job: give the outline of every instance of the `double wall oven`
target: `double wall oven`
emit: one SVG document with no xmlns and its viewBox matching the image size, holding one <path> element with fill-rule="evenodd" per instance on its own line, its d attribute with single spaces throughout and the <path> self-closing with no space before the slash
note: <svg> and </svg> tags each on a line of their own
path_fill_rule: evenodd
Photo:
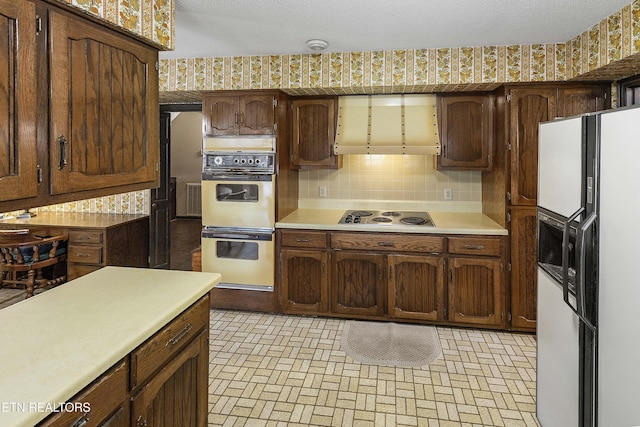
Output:
<svg viewBox="0 0 640 427">
<path fill-rule="evenodd" d="M 275 256 L 274 234 L 275 226 L 275 139 L 271 137 L 255 137 L 239 138 L 220 137 L 204 139 L 202 179 L 202 271 L 219 272 L 223 279 L 217 287 L 247 290 L 273 291 Z"/>
</svg>

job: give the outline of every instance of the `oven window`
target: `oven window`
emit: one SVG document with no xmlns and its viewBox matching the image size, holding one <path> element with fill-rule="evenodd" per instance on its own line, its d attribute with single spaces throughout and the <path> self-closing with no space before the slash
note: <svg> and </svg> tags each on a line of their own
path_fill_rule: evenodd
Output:
<svg viewBox="0 0 640 427">
<path fill-rule="evenodd" d="M 259 188 L 257 184 L 241 184 L 225 183 L 216 185 L 216 201 L 241 202 L 259 202 Z"/>
<path fill-rule="evenodd" d="M 224 258 L 248 260 L 258 260 L 259 250 L 258 243 L 256 242 L 230 241 L 220 240 L 216 242 L 216 256 L 219 258 Z"/>
<path fill-rule="evenodd" d="M 563 233 L 562 229 L 543 221 L 539 221 L 538 224 L 538 262 L 541 268 L 543 269 L 560 283 L 563 281 L 562 261 L 562 251 Z M 575 273 L 575 234 L 572 228 L 569 238 L 568 264 L 569 286 L 570 290 L 574 293 Z"/>
</svg>

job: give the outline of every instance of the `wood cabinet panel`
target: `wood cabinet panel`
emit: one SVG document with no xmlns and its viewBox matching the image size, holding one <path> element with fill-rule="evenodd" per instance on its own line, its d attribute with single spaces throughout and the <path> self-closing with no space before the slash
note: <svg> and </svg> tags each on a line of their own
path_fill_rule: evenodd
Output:
<svg viewBox="0 0 640 427">
<path fill-rule="evenodd" d="M 285 249 L 280 252 L 281 272 L 281 292 L 283 300 L 281 304 L 284 311 L 293 313 L 308 312 L 320 313 L 328 311 L 328 269 L 327 265 L 328 255 L 326 251 L 317 250 Z"/>
<path fill-rule="evenodd" d="M 384 233 L 331 233 L 331 247 L 334 249 L 357 250 L 372 250 L 390 252 L 404 251 L 428 253 L 444 253 L 444 238 L 439 236 L 410 235 L 406 234 Z"/>
<path fill-rule="evenodd" d="M 444 275 L 445 271 L 444 264 L 444 258 L 420 255 L 389 255 L 387 260 L 389 272 L 388 295 L 389 317 L 435 321 L 445 320 L 444 306 L 445 302 Z"/>
<path fill-rule="evenodd" d="M 200 332 L 198 336 L 160 370 L 132 399 L 131 425 L 140 426 L 206 426 L 207 405 L 208 363 L 208 330 Z"/>
<path fill-rule="evenodd" d="M 256 135 L 274 135 L 276 131 L 275 126 L 275 99 L 273 95 L 266 95 L 262 94 L 224 95 L 206 92 L 203 96 L 203 122 L 206 135 L 211 136 Z"/>
<path fill-rule="evenodd" d="M 94 426 L 129 426 L 128 373 L 129 366 L 125 358 L 78 394 L 68 401 L 76 408 L 87 409 L 78 411 L 59 412 L 43 421 L 39 426 L 54 427 L 83 426 L 89 427 Z"/>
<path fill-rule="evenodd" d="M 490 170 L 492 165 L 494 108 L 493 96 L 489 94 L 481 95 L 447 95 L 438 97 L 438 105 L 439 131 L 441 143 L 441 155 L 437 156 L 437 168 L 441 170 Z"/>
<path fill-rule="evenodd" d="M 202 298 L 168 324 L 162 330 L 140 346 L 131 354 L 131 387 L 135 388 L 144 382 L 169 360 L 175 357 L 177 353 L 207 325 L 209 320 L 209 298 Z"/>
<path fill-rule="evenodd" d="M 448 253 L 459 255 L 468 255 L 489 256 L 500 257 L 503 249 L 503 239 L 498 237 L 494 238 L 488 237 L 474 237 L 466 236 L 464 237 L 448 237 Z"/>
<path fill-rule="evenodd" d="M 332 257 L 331 311 L 335 313 L 344 314 L 369 315 L 383 315 L 385 311 L 385 301 L 384 256 L 377 253 L 349 251 L 334 251 Z"/>
<path fill-rule="evenodd" d="M 292 167 L 302 169 L 333 169 L 341 167 L 342 156 L 333 155 L 333 146 L 335 137 L 337 114 L 337 97 L 330 98 L 296 99 L 292 100 L 293 119 L 292 162 Z"/>
<path fill-rule="evenodd" d="M 145 183 L 150 187 L 158 183 L 159 139 L 157 60 L 157 50 L 67 14 L 50 9 L 48 21 L 50 74 L 54 76 L 68 76 L 68 78 L 52 78 L 50 84 L 50 157 L 51 195 Z"/>
<path fill-rule="evenodd" d="M 502 268 L 500 259 L 490 259 L 453 257 L 449 259 L 448 314 L 449 321 L 464 324 L 499 326 L 504 325 L 504 301 L 501 273 Z"/>
<path fill-rule="evenodd" d="M 294 247 L 312 249 L 310 248 L 323 249 L 327 247 L 327 233 L 323 232 L 305 231 L 302 232 L 298 231 L 281 230 L 280 235 L 281 245 L 287 247 Z"/>
<path fill-rule="evenodd" d="M 557 112 L 556 117 L 567 117 L 592 112 L 601 111 L 608 107 L 607 96 L 607 92 L 602 84 L 597 86 L 563 87 L 558 88 Z"/>
<path fill-rule="evenodd" d="M 536 327 L 537 309 L 537 208 L 510 208 L 509 213 L 510 219 L 509 226 L 511 241 L 510 249 L 511 255 L 511 271 L 510 275 L 511 291 L 511 322 L 512 328 L 520 330 L 535 331 Z"/>
<path fill-rule="evenodd" d="M 34 4 L 27 1 L 10 1 L 2 0 L 0 4 L 0 88 L 0 161 L 0 201 L 28 198 L 36 196 L 38 179 L 36 143 L 36 93 L 35 89 L 36 75 L 36 57 L 35 53 L 36 37 L 36 14 Z"/>
<path fill-rule="evenodd" d="M 511 155 L 511 184 L 510 195 L 511 203 L 515 205 L 536 205 L 537 196 L 538 144 L 538 126 L 540 122 L 548 121 L 556 117 L 556 88 L 547 89 L 533 88 L 520 88 L 510 90 L 510 133 Z"/>
</svg>

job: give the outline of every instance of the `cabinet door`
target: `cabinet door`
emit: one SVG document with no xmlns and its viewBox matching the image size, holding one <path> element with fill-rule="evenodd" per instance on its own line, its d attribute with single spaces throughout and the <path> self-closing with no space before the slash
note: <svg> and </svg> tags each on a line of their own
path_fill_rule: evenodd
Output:
<svg viewBox="0 0 640 427">
<path fill-rule="evenodd" d="M 477 95 L 475 96 L 443 96 L 439 98 L 440 139 L 442 146 L 442 154 L 437 157 L 437 167 L 441 170 L 491 170 L 491 152 L 493 145 L 493 128 L 494 112 L 492 98 L 488 95 Z"/>
<path fill-rule="evenodd" d="M 282 307 L 283 311 L 295 313 L 304 312 L 326 313 L 328 309 L 328 298 L 327 255 L 326 251 L 314 250 L 307 250 L 287 249 L 281 251 L 281 277 Z"/>
<path fill-rule="evenodd" d="M 335 313 L 357 315 L 383 315 L 385 311 L 385 291 L 386 282 L 384 278 L 384 255 L 366 252 L 334 251 L 332 255 L 331 311 Z"/>
<path fill-rule="evenodd" d="M 33 2 L 2 0 L 0 4 L 0 88 L 0 170 L 0 201 L 6 201 L 37 196 L 38 178 L 36 144 L 36 70 L 35 66 L 36 50 L 35 8 Z"/>
<path fill-rule="evenodd" d="M 157 50 L 69 15 L 49 10 L 49 55 L 51 79 L 50 96 L 50 158 L 51 194 L 58 194 L 136 184 L 148 184 L 149 189 L 158 183 L 159 130 Z"/>
<path fill-rule="evenodd" d="M 510 215 L 509 234 L 511 238 L 511 271 L 510 275 L 511 289 L 511 325 L 513 329 L 536 331 L 537 285 L 537 208 L 513 208 L 508 211 Z"/>
<path fill-rule="evenodd" d="M 388 297 L 389 315 L 392 317 L 435 321 L 444 319 L 444 271 L 444 259 L 440 257 L 417 255 L 389 255 L 387 262 L 389 272 Z"/>
<path fill-rule="evenodd" d="M 537 202 L 538 139 L 538 126 L 540 122 L 547 121 L 556 117 L 556 89 L 521 88 L 510 90 L 510 122 L 509 137 L 511 149 L 511 188 L 510 193 L 512 205 L 528 205 L 535 206 Z"/>
<path fill-rule="evenodd" d="M 239 98 L 236 96 L 205 96 L 203 99 L 203 112 L 204 130 L 206 134 L 210 136 L 233 135 L 239 135 L 240 114 L 239 107 Z"/>
<path fill-rule="evenodd" d="M 606 92 L 605 87 L 601 86 L 592 87 L 587 86 L 585 87 L 572 87 L 566 88 L 562 87 L 558 89 L 557 112 L 557 117 L 567 117 L 604 110 L 607 107 L 606 102 Z"/>
<path fill-rule="evenodd" d="M 333 146 L 335 137 L 336 121 L 336 98 L 328 99 L 305 99 L 292 101 L 293 119 L 292 163 L 294 167 L 305 169 L 325 169 L 338 168 L 339 156 L 333 155 Z"/>
<path fill-rule="evenodd" d="M 239 109 L 240 107 L 240 122 L 239 133 L 242 135 L 271 135 L 275 134 L 275 100 L 273 95 L 245 95 L 240 98 Z"/>
<path fill-rule="evenodd" d="M 207 421 L 208 353 L 208 330 L 204 330 L 186 347 L 172 359 L 154 376 L 148 382 L 132 400 L 131 425 L 160 426 L 205 426 Z"/>
<path fill-rule="evenodd" d="M 504 322 L 503 307 L 503 284 L 500 259 L 484 258 L 470 258 L 454 257 L 449 259 L 448 310 L 448 320 L 452 322 L 475 325 L 501 326 Z"/>
</svg>

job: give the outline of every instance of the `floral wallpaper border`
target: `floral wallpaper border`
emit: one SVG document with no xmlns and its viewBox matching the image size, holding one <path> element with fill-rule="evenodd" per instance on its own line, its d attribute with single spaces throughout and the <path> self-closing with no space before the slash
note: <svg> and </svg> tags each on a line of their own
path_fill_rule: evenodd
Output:
<svg viewBox="0 0 640 427">
<path fill-rule="evenodd" d="M 175 12 L 175 0 L 55 0 L 58 2 L 67 4 L 80 9 L 84 12 L 107 21 L 148 40 L 167 50 L 173 49 L 175 36 L 174 26 Z"/>
<path fill-rule="evenodd" d="M 571 80 L 617 63 L 623 59 L 637 58 L 640 63 L 640 0 L 636 0 L 627 6 L 565 43 L 447 48 L 360 52 L 231 57 L 162 59 L 159 64 L 160 91 L 238 90 L 243 89 L 281 89 L 292 94 L 328 94 L 411 92 L 425 92 L 490 89 L 502 83 Z M 631 64 L 629 73 L 640 72 L 636 64 Z"/>
</svg>

